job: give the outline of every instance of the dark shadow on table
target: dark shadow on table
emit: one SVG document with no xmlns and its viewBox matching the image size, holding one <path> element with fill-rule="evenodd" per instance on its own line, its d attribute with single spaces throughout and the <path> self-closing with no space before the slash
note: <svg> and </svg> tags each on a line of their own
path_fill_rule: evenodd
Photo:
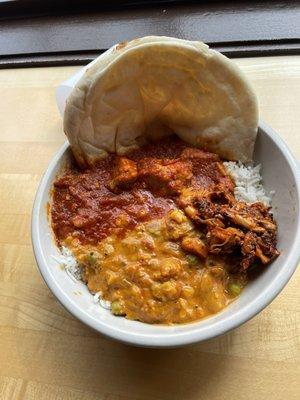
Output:
<svg viewBox="0 0 300 400">
<path fill-rule="evenodd" d="M 208 398 L 219 395 L 221 387 L 218 383 L 222 378 L 227 367 L 224 356 L 211 352 L 212 348 L 219 349 L 221 340 L 217 338 L 207 342 L 182 348 L 172 349 L 150 349 L 128 346 L 99 337 L 99 349 L 98 358 L 95 353 L 93 357 L 94 362 L 90 366 L 93 370 L 92 375 L 100 378 L 96 380 L 85 379 L 85 390 L 100 394 L 108 393 L 107 398 L 115 400 L 140 399 L 150 399 L 169 400 L 182 399 L 186 400 Z M 221 341 L 226 343 L 226 336 Z"/>
</svg>

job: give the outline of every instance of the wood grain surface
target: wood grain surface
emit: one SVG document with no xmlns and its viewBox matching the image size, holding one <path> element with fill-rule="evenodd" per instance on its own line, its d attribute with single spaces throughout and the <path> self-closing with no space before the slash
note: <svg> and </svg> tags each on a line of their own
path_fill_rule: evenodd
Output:
<svg viewBox="0 0 300 400">
<path fill-rule="evenodd" d="M 154 400 L 205 400 L 234 399 L 243 400 L 295 400 L 300 398 L 300 350 L 299 346 L 300 306 L 300 271 L 296 272 L 287 286 L 274 302 L 256 317 L 236 330 L 213 340 L 186 348 L 170 350 L 154 350 L 131 347 L 111 341 L 92 331 L 73 318 L 55 299 L 41 278 L 33 256 L 30 237 L 30 215 L 35 192 L 42 174 L 54 153 L 64 141 L 61 119 L 56 108 L 54 90 L 60 82 L 76 71 L 79 67 L 57 67 L 53 68 L 0 70 L 0 107 L 1 111 L 0 128 L 0 360 L 0 400 L 25 399 L 51 400 L 55 399 Z M 300 128 L 299 109 L 300 87 L 300 56 L 289 57 L 257 58 L 236 60 L 251 80 L 259 96 L 261 117 L 281 134 L 300 161 Z"/>
</svg>

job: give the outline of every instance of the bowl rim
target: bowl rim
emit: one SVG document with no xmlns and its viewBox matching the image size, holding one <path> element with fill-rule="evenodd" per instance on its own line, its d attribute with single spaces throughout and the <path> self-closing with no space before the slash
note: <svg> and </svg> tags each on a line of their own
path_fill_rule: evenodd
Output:
<svg viewBox="0 0 300 400">
<path fill-rule="evenodd" d="M 63 306 L 68 311 L 83 323 L 96 331 L 110 338 L 129 344 L 137 346 L 163 348 L 182 346 L 195 343 L 213 338 L 223 334 L 241 325 L 255 316 L 270 303 L 278 295 L 288 282 L 295 271 L 300 258 L 300 221 L 298 220 L 295 237 L 283 267 L 278 274 L 251 303 L 236 311 L 231 315 L 227 316 L 224 320 L 215 322 L 213 325 L 201 326 L 196 330 L 181 332 L 167 332 L 162 335 L 152 335 L 124 330 L 117 328 L 112 328 L 101 320 L 97 320 L 74 305 L 58 284 L 49 270 L 49 266 L 43 254 L 39 229 L 39 219 L 40 209 L 44 207 L 43 200 L 43 195 L 47 187 L 47 183 L 53 170 L 57 165 L 65 151 L 69 147 L 69 143 L 65 142 L 51 160 L 41 180 L 37 190 L 32 211 L 31 226 L 31 236 L 34 253 L 37 265 L 44 280 L 48 287 Z M 259 128 L 274 141 L 283 154 L 288 163 L 295 181 L 295 188 L 298 207 L 300 211 L 300 170 L 299 165 L 285 143 L 275 131 L 262 121 L 260 121 Z"/>
</svg>

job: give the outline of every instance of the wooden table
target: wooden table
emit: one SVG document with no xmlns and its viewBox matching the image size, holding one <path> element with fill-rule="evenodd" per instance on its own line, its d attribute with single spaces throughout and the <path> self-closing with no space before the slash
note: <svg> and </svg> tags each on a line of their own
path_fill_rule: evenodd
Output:
<svg viewBox="0 0 300 400">
<path fill-rule="evenodd" d="M 300 322 L 300 271 L 296 272 L 287 287 L 269 307 L 243 326 L 219 338 L 186 348 L 170 350 L 155 350 L 134 348 L 108 340 L 87 328 L 66 312 L 53 296 L 41 278 L 33 256 L 30 237 L 30 215 L 35 192 L 42 174 L 54 153 L 64 141 L 61 119 L 56 108 L 54 90 L 60 82 L 76 71 L 77 67 L 48 68 L 0 70 L 0 142 L 0 212 L 1 216 L 0 233 L 0 399 L 65 399 L 101 399 L 106 400 L 145 399 L 190 399 L 289 400 L 300 398 L 299 326 Z M 287 57 L 259 58 L 235 60 L 250 78 L 259 96 L 261 117 L 278 131 L 300 161 L 300 128 L 299 109 L 300 87 L 300 55 Z"/>
</svg>

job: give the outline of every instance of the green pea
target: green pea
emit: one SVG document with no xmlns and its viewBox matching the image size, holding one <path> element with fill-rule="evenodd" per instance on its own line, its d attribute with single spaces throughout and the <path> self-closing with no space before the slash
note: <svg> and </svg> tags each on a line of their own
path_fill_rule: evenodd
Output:
<svg viewBox="0 0 300 400">
<path fill-rule="evenodd" d="M 190 266 L 195 266 L 199 264 L 199 258 L 196 256 L 191 254 L 187 254 L 186 257 L 187 261 Z"/>
<path fill-rule="evenodd" d="M 111 303 L 111 312 L 115 315 L 125 315 L 125 314 L 122 309 L 120 302 L 121 301 L 116 300 Z"/>
<path fill-rule="evenodd" d="M 161 234 L 160 231 L 154 228 L 149 228 L 148 231 L 153 237 L 158 238 L 160 235 Z"/>
<path fill-rule="evenodd" d="M 155 221 L 152 221 L 154 222 L 148 224 L 146 228 L 147 232 L 148 232 L 154 237 L 160 237 L 161 235 L 161 228 L 162 228 L 160 224 Z"/>
<path fill-rule="evenodd" d="M 97 254 L 93 253 L 95 252 L 90 252 L 87 258 L 88 263 L 92 266 L 94 266 L 96 264 L 97 260 Z"/>
<path fill-rule="evenodd" d="M 229 294 L 233 296 L 234 297 L 235 297 L 239 296 L 242 290 L 242 286 L 238 283 L 232 283 L 230 284 L 229 284 L 228 288 Z"/>
</svg>

